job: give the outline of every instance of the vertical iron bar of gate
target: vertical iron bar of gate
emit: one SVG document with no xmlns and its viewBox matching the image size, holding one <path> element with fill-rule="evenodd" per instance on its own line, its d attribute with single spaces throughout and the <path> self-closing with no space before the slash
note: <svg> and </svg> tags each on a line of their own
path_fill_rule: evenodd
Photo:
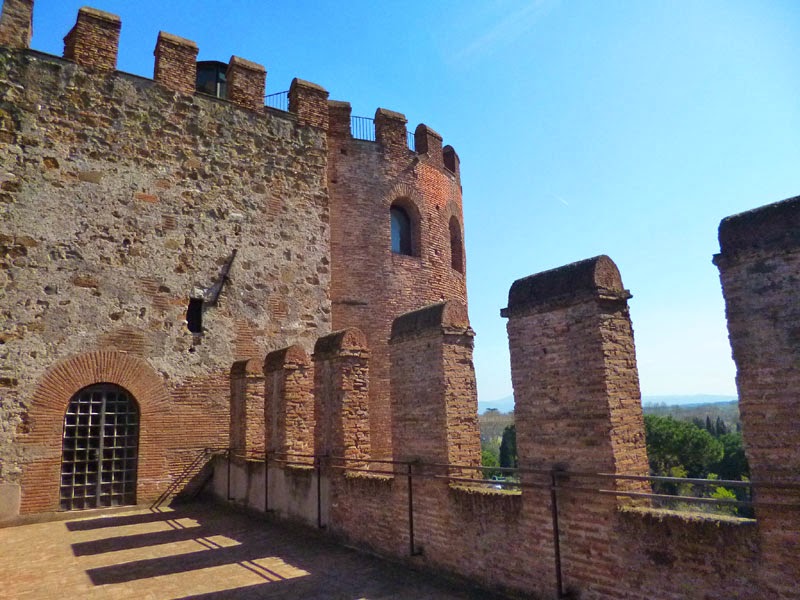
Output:
<svg viewBox="0 0 800 600">
<path fill-rule="evenodd" d="M 558 515 L 557 494 L 557 470 L 553 469 L 550 474 L 551 480 L 551 504 L 553 527 L 554 552 L 557 592 L 557 598 L 563 598 L 563 587 L 561 563 L 560 548 L 560 541 Z"/>
<path fill-rule="evenodd" d="M 409 534 L 410 556 L 415 556 L 414 526 L 413 513 L 413 493 L 412 470 L 412 464 L 410 461 L 407 465 L 407 476 L 408 498 L 408 512 Z"/>
</svg>

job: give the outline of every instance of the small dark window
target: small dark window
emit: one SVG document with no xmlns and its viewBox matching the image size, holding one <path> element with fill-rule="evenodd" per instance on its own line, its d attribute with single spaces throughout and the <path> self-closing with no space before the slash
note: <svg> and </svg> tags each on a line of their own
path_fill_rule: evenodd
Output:
<svg viewBox="0 0 800 600">
<path fill-rule="evenodd" d="M 191 298 L 189 304 L 186 315 L 187 325 L 188 330 L 193 333 L 202 333 L 203 331 L 202 323 L 203 303 L 203 299 L 197 298 Z"/>
<path fill-rule="evenodd" d="M 449 224 L 451 257 L 451 267 L 461 273 L 464 273 L 463 247 L 463 243 L 460 225 L 456 217 L 451 217 Z"/>
<path fill-rule="evenodd" d="M 412 227 L 411 220 L 407 212 L 402 208 L 398 206 L 391 206 L 391 248 L 393 253 L 408 255 L 413 255 L 412 234 Z"/>
</svg>

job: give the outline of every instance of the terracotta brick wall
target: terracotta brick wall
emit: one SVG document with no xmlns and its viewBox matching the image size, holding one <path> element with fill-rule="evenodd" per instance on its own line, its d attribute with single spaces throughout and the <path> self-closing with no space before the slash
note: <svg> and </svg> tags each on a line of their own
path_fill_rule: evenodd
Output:
<svg viewBox="0 0 800 600">
<path fill-rule="evenodd" d="M 310 358 L 302 347 L 296 345 L 269 353 L 264 361 L 265 389 L 264 420 L 268 425 L 265 430 L 266 439 L 265 446 L 271 454 L 275 453 L 280 460 L 287 459 L 286 454 L 301 454 L 307 457 L 291 456 L 290 460 L 311 463 L 313 459 L 306 458 L 314 453 L 314 434 L 317 421 L 314 412 L 314 368 Z"/>
<path fill-rule="evenodd" d="M 332 266 L 331 294 L 334 329 L 357 327 L 365 333 L 371 353 L 370 374 L 370 420 L 372 452 L 375 457 L 391 457 L 391 421 L 389 403 L 389 378 L 388 343 L 392 321 L 400 315 L 433 303 L 451 299 L 466 303 L 466 285 L 464 273 L 452 268 L 449 223 L 454 216 L 464 238 L 460 180 L 457 175 L 442 166 L 442 158 L 433 151 L 437 135 L 426 128 L 432 139 L 428 153 L 416 154 L 408 149 L 404 115 L 380 109 L 375 114 L 377 143 L 353 139 L 350 134 L 350 107 L 347 103 L 329 102 L 328 181 L 331 196 Z M 400 201 L 415 221 L 414 257 L 391 252 L 390 205 Z"/>
<path fill-rule="evenodd" d="M 370 458 L 370 437 L 368 411 L 369 385 L 369 355 L 364 334 L 359 330 L 352 328 L 320 337 L 314 351 L 315 378 L 314 389 L 314 412 L 316 421 L 315 442 L 315 453 L 320 456 L 326 456 L 348 459 L 344 466 L 361 469 L 366 465 L 357 461 Z"/>
<path fill-rule="evenodd" d="M 714 258 L 719 270 L 726 307 L 729 335 L 737 371 L 737 384 L 744 442 L 753 482 L 800 484 L 800 315 L 800 196 L 723 219 L 719 229 L 720 253 Z M 771 569 L 764 571 L 765 585 L 772 597 L 791 597 L 797 593 L 800 556 L 797 551 L 800 534 L 800 515 L 796 509 L 783 509 L 768 503 L 800 502 L 800 491 L 763 487 L 756 490 L 756 514 L 759 519 L 764 560 L 773 563 Z"/>
<path fill-rule="evenodd" d="M 289 94 L 289 110 L 297 115 L 301 123 L 324 129 L 328 129 L 328 106 L 327 102 L 328 92 L 319 85 L 296 78 L 291 83 Z"/>
<path fill-rule="evenodd" d="M 263 453 L 265 446 L 265 379 L 263 369 L 263 362 L 256 358 L 235 362 L 231 370 L 230 379 L 231 390 L 230 395 L 231 406 L 230 411 L 230 437 L 229 446 L 235 453 L 243 455 Z"/>
<path fill-rule="evenodd" d="M 630 294 L 624 288 L 617 268 L 608 257 L 601 256 L 518 280 L 510 287 L 508 307 L 502 313 L 507 317 L 512 376 L 514 388 L 518 452 L 530 461 L 520 466 L 549 469 L 559 466 L 576 471 L 605 472 L 645 476 L 648 472 L 641 403 L 632 330 L 627 304 Z"/>
<path fill-rule="evenodd" d="M 198 52 L 198 47 L 194 42 L 161 31 L 159 35 L 154 53 L 155 59 L 154 74 L 153 79 L 171 90 L 185 94 L 194 94 L 196 83 L 196 60 Z"/>
<path fill-rule="evenodd" d="M 64 39 L 64 58 L 73 61 L 82 66 L 94 69 L 112 71 L 116 69 L 118 48 L 121 25 L 121 21 L 118 16 L 88 7 L 82 7 L 79 12 L 76 24 Z"/>
<path fill-rule="evenodd" d="M 263 112 L 266 81 L 266 69 L 261 65 L 236 56 L 231 56 L 226 74 L 228 99 L 235 104 L 250 110 Z"/>
<path fill-rule="evenodd" d="M 392 434 L 395 460 L 420 460 L 431 463 L 447 463 L 465 465 L 480 465 L 480 444 L 477 417 L 477 395 L 472 355 L 474 331 L 470 328 L 465 305 L 453 300 L 421 309 L 398 317 L 393 323 L 390 343 Z M 463 477 L 475 477 L 481 474 L 475 470 L 466 469 L 452 474 Z"/>
</svg>

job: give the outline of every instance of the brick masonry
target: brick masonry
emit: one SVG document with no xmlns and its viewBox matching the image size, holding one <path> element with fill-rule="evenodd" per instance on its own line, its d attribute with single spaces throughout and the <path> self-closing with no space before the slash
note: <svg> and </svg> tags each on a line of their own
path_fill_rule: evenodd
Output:
<svg viewBox="0 0 800 600">
<path fill-rule="evenodd" d="M 733 357 L 737 367 L 737 380 L 744 441 L 753 481 L 800 484 L 800 330 L 800 197 L 796 197 L 724 219 L 719 226 L 720 253 L 714 258 L 720 272 Z M 758 490 L 755 498 L 757 515 L 762 525 L 762 552 L 765 560 L 776 566 L 764 571 L 765 589 L 778 598 L 798 593 L 797 575 L 800 571 L 800 521 L 795 510 L 769 505 L 775 503 L 798 502 L 798 492 L 765 488 Z"/>
<path fill-rule="evenodd" d="M 393 322 L 390 339 L 392 432 L 395 460 L 418 460 L 422 462 L 478 466 L 481 457 L 477 418 L 477 394 L 472 356 L 474 331 L 470 327 L 465 305 L 452 300 L 405 314 Z M 462 477 L 476 477 L 481 474 L 475 470 L 459 469 L 452 474 Z"/>
<path fill-rule="evenodd" d="M 198 52 L 198 47 L 194 42 L 161 31 L 159 34 L 154 52 L 155 62 L 153 79 L 171 90 L 185 94 L 194 94 L 196 77 L 196 59 Z"/>
<path fill-rule="evenodd" d="M 264 408 L 264 421 L 267 425 L 264 432 L 266 440 L 264 446 L 270 454 L 281 460 L 291 459 L 309 463 L 314 452 L 314 436 L 316 420 L 314 410 L 314 370 L 312 362 L 306 351 L 300 346 L 295 345 L 269 353 L 264 362 L 265 401 Z"/>
<path fill-rule="evenodd" d="M 369 355 L 364 334 L 359 330 L 352 328 L 330 334 L 319 339 L 314 349 L 314 415 L 317 422 L 314 451 L 317 455 L 345 459 L 345 467 L 364 467 L 360 460 L 371 457 L 368 410 L 369 394 Z"/>
<path fill-rule="evenodd" d="M 262 362 L 255 358 L 235 362 L 230 372 L 230 383 L 231 387 L 230 396 L 231 401 L 230 410 L 230 435 L 229 446 L 235 454 L 244 456 L 259 455 L 265 451 L 265 379 Z"/>
<path fill-rule="evenodd" d="M 365 333 L 371 353 L 370 372 L 370 416 L 373 455 L 385 458 L 391 456 L 391 427 L 388 350 L 392 321 L 399 315 L 445 300 L 466 301 L 465 265 L 463 259 L 463 222 L 460 177 L 458 173 L 444 167 L 440 136 L 422 124 L 416 131 L 420 146 L 415 154 L 408 147 L 405 116 L 380 108 L 375 114 L 376 143 L 353 139 L 350 132 L 350 107 L 348 103 L 330 101 L 329 106 L 328 154 L 329 158 L 328 181 L 331 196 L 332 304 L 334 329 L 357 327 Z M 411 216 L 413 256 L 391 252 L 390 227 L 390 206 L 399 204 Z M 461 257 L 461 270 L 453 269 L 450 224 L 458 230 L 456 254 Z"/>
<path fill-rule="evenodd" d="M 286 468 L 275 488 L 286 514 L 306 519 L 320 497 L 320 522 L 335 534 L 388 555 L 520 594 L 551 598 L 555 592 L 551 468 L 641 475 L 647 471 L 633 338 L 624 286 L 614 262 L 602 256 L 519 280 L 510 290 L 507 317 L 517 409 L 520 463 L 543 471 L 526 474 L 521 495 L 471 481 L 454 481 L 411 463 L 358 469 L 370 457 L 479 464 L 471 331 L 467 320 L 459 159 L 436 132 L 421 124 L 415 131 L 416 153 L 408 149 L 405 116 L 382 108 L 375 113 L 376 142 L 352 139 L 348 103 L 328 101 L 324 88 L 296 79 L 290 92 L 290 114 L 262 108 L 266 69 L 233 56 L 228 69 L 231 103 L 193 94 L 183 68 L 194 60 L 194 44 L 162 33 L 156 47 L 156 82 L 114 72 L 120 23 L 115 16 L 85 8 L 65 41 L 66 60 L 28 51 L 31 2 L 6 0 L 0 23 L 0 261 L 0 510 L 33 514 L 57 509 L 63 415 L 70 397 L 97 381 L 121 385 L 137 400 L 141 421 L 137 499 L 144 502 L 167 494 L 204 448 L 230 445 L 246 451 L 343 454 L 352 468 L 338 469 Z M 798 598 L 798 513 L 774 504 L 797 500 L 796 493 L 768 487 L 770 482 L 798 483 L 797 356 L 800 202 L 794 199 L 724 220 L 720 228 L 720 270 L 742 405 L 744 435 L 756 487 L 757 521 L 676 514 L 562 485 L 557 492 L 563 586 L 580 598 Z M 412 256 L 391 253 L 389 210 L 394 203 L 404 208 L 412 219 Z M 236 467 L 251 491 L 268 485 L 252 460 Z M 189 299 L 204 300 L 201 331 L 188 331 Z M 444 471 L 468 480 L 470 469 Z M 414 540 L 410 534 L 409 505 L 414 513 Z M 642 487 L 618 484 L 618 492 Z"/>
<path fill-rule="evenodd" d="M 551 485 L 554 468 L 578 472 L 634 475 L 647 473 L 632 330 L 627 307 L 629 295 L 612 260 L 601 256 L 522 279 L 512 285 L 506 310 L 516 402 L 519 455 L 525 486 L 519 495 L 481 484 L 434 477 L 464 475 L 457 469 L 433 468 L 431 464 L 470 459 L 450 453 L 458 439 L 458 423 L 447 420 L 450 404 L 469 402 L 470 389 L 457 387 L 470 378 L 471 333 L 463 306 L 451 301 L 408 313 L 393 321 L 390 360 L 395 459 L 413 462 L 375 467 L 372 473 L 325 470 L 323 523 L 329 531 L 351 543 L 425 567 L 466 577 L 482 586 L 528 597 L 555 597 L 556 591 Z M 557 478 L 561 587 L 568 597 L 652 599 L 703 598 L 798 598 L 797 510 L 784 511 L 763 502 L 769 488 L 758 489 L 757 520 L 655 509 L 625 497 L 597 494 L 596 489 L 614 490 L 614 480 L 572 475 L 569 479 Z M 754 447 L 769 447 L 770 437 L 749 429 Z M 640 491 L 647 488 L 621 481 L 618 491 Z M 332 388 L 317 385 L 316 394 L 328 400 Z M 794 436 L 792 422 L 774 428 Z M 780 218 L 792 225 L 794 217 L 783 207 Z M 766 341 L 751 337 L 743 346 L 755 341 L 763 354 Z M 414 539 L 410 536 L 409 504 L 413 509 Z M 339 333 L 319 342 L 327 348 Z M 789 276 L 784 289 L 789 290 L 796 280 Z M 447 389 L 454 384 L 459 390 L 451 397 Z M 776 480 L 761 472 L 762 483 Z M 797 497 L 782 492 L 781 502 Z M 408 469 L 415 476 L 409 488 Z M 793 265 L 785 273 L 799 272 Z"/>
</svg>

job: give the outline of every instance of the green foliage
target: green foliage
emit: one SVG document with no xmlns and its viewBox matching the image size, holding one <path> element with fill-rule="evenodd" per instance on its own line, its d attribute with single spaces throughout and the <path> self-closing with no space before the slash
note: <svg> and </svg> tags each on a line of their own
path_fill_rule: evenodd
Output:
<svg viewBox="0 0 800 600">
<path fill-rule="evenodd" d="M 678 421 L 672 418 L 653 415 L 646 415 L 644 419 L 647 448 L 651 471 L 655 475 L 666 475 L 675 467 L 682 466 L 689 477 L 704 477 L 709 473 L 710 467 L 722 459 L 724 452 L 723 444 L 709 433 L 690 422 Z"/>
<path fill-rule="evenodd" d="M 711 470 L 719 475 L 720 479 L 733 480 L 739 480 L 743 478 L 749 478 L 749 465 L 744 450 L 741 433 L 738 432 L 734 433 L 726 433 L 719 436 L 719 441 L 723 444 L 724 456 L 717 462 L 711 466 Z"/>
<path fill-rule="evenodd" d="M 481 453 L 482 457 L 482 466 L 487 467 L 496 467 L 500 466 L 498 453 L 490 449 L 483 448 Z M 482 476 L 485 479 L 498 476 L 503 472 L 492 469 L 484 469 Z"/>
<path fill-rule="evenodd" d="M 501 467 L 508 468 L 514 468 L 518 467 L 518 458 L 516 440 L 516 432 L 515 425 L 513 424 L 506 427 L 503 433 L 499 451 L 499 463 Z"/>
</svg>

